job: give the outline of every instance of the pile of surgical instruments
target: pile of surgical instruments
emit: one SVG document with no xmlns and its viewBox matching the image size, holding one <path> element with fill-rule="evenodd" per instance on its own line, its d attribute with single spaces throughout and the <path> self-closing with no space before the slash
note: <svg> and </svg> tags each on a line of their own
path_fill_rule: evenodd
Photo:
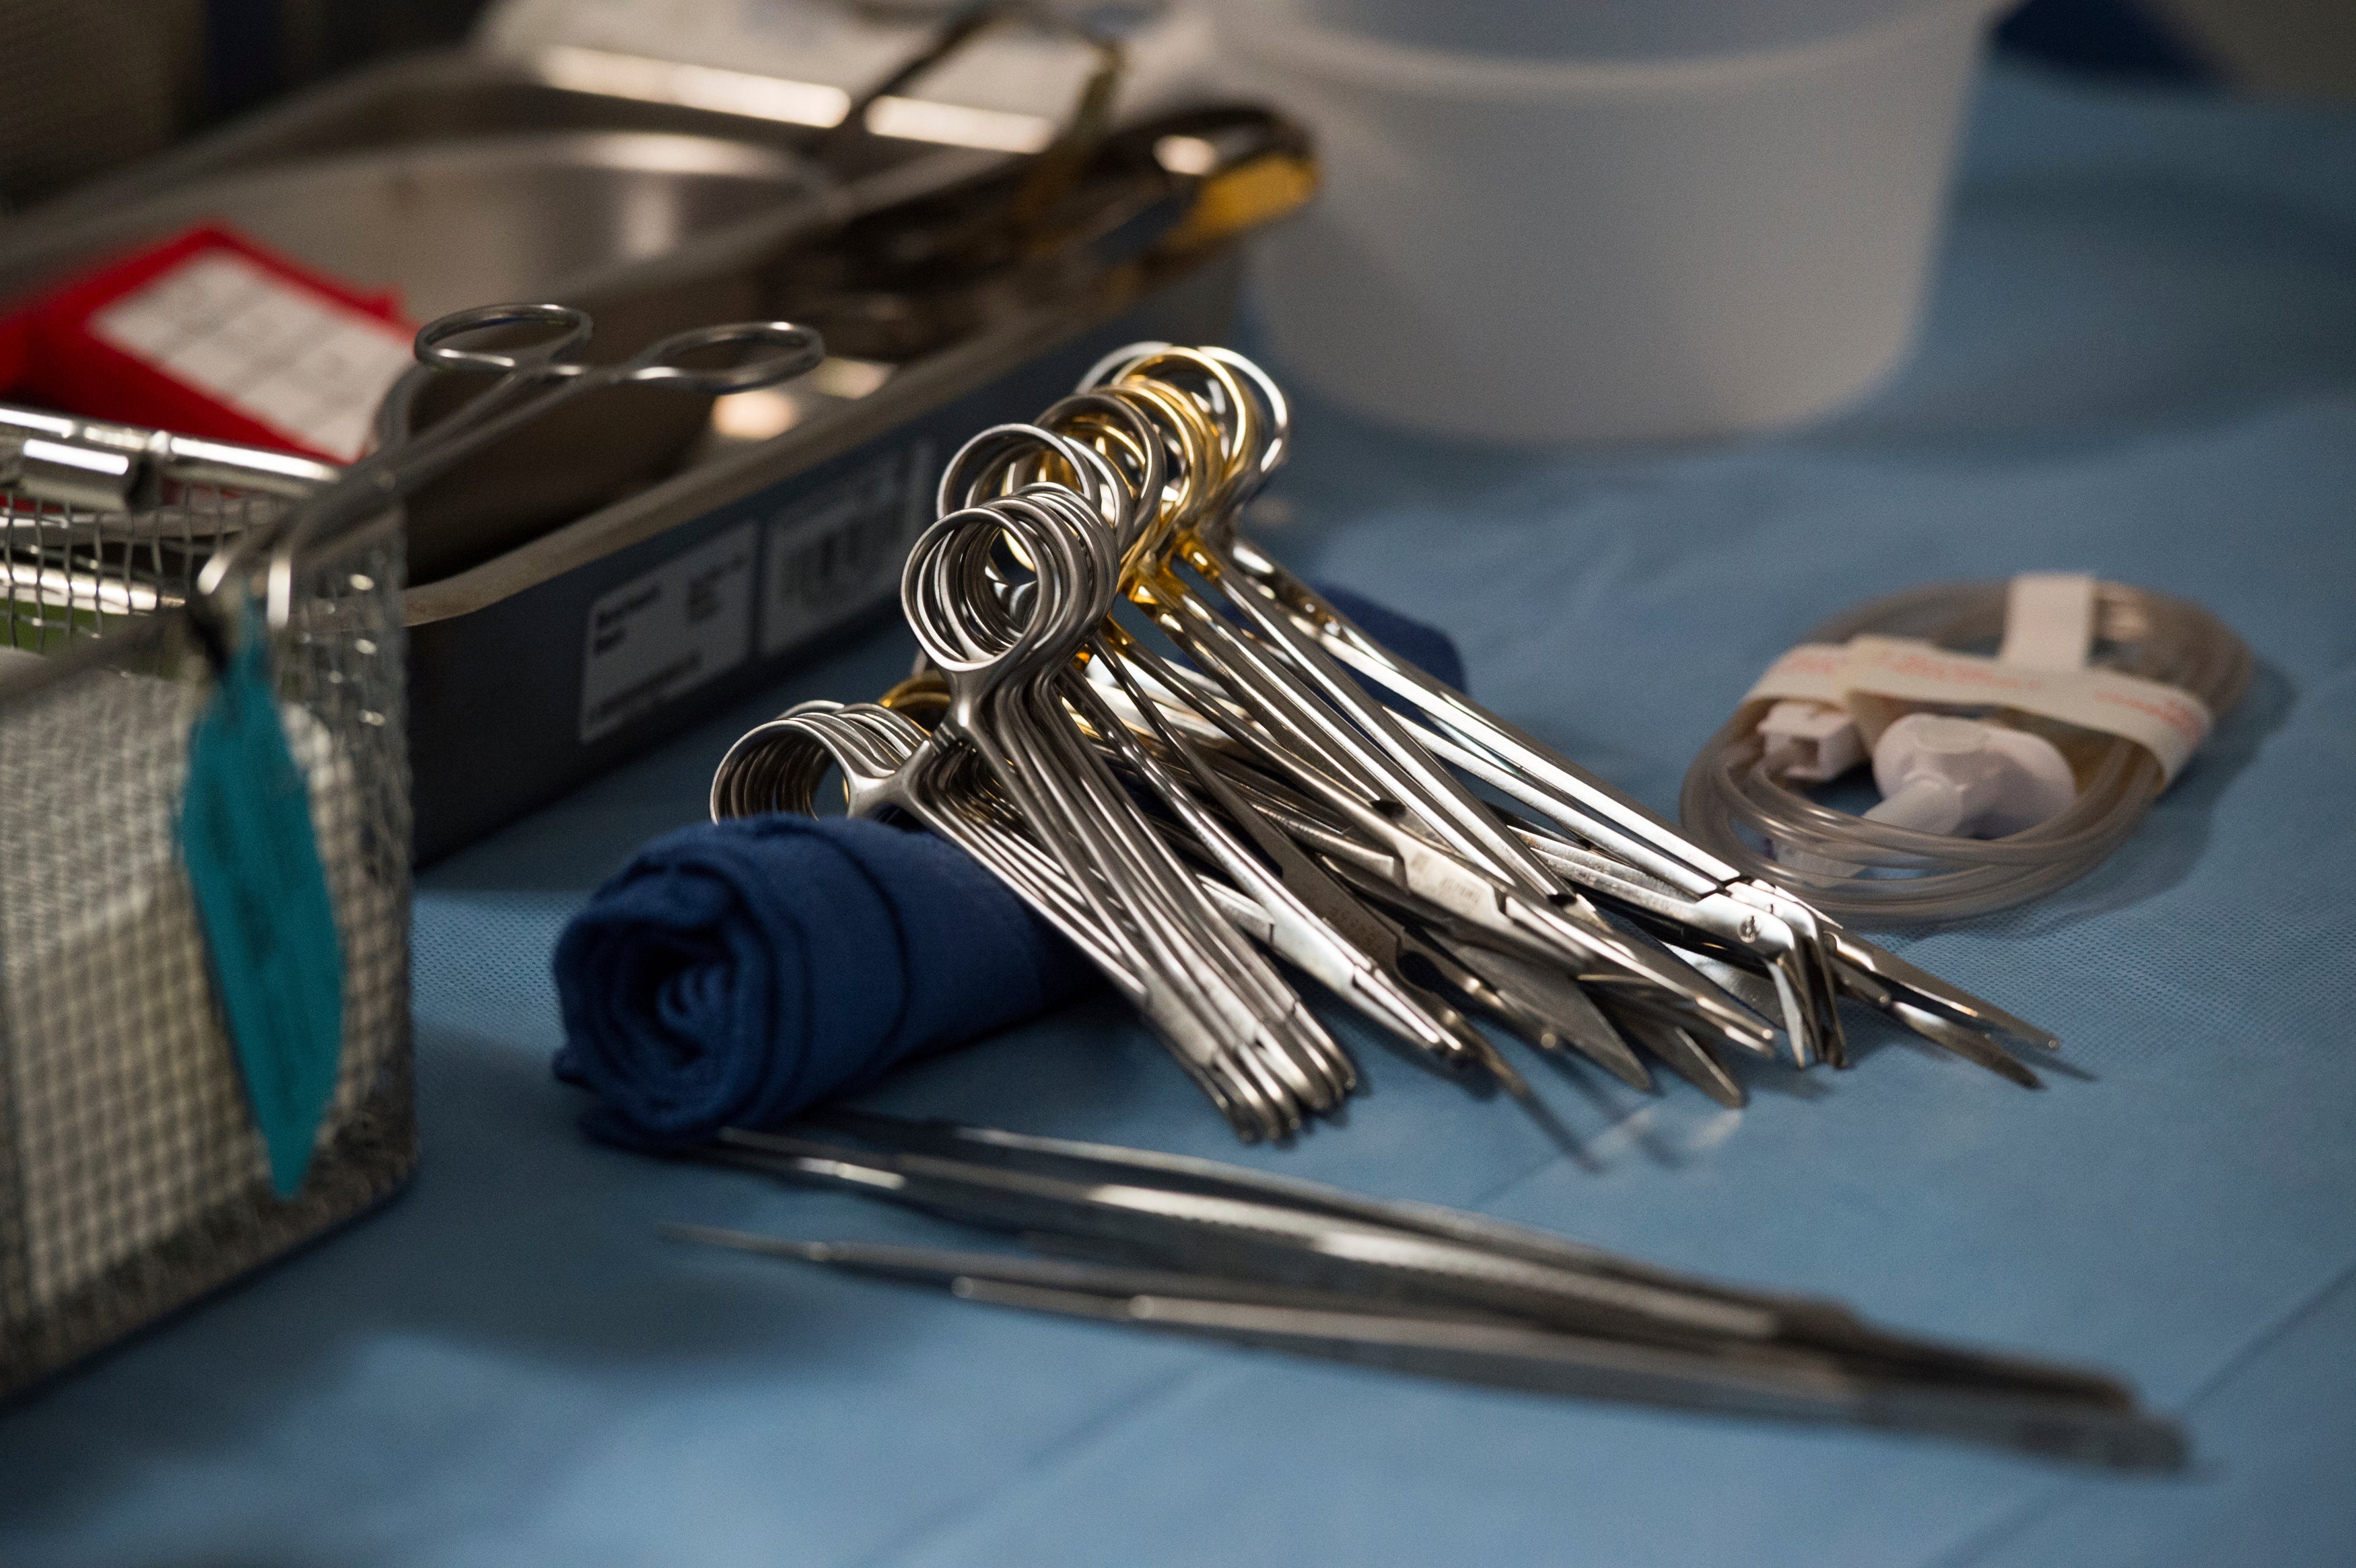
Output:
<svg viewBox="0 0 2356 1568">
<path fill-rule="evenodd" d="M 819 1123 L 857 1144 L 731 1130 L 702 1156 L 802 1182 L 850 1189 L 955 1221 L 1020 1234 L 1043 1255 L 863 1243 L 786 1240 L 696 1226 L 669 1226 L 672 1237 L 947 1288 L 968 1300 L 1209 1338 L 1506 1388 L 1808 1421 L 1850 1423 L 1946 1436 L 2125 1468 L 2172 1468 L 2183 1463 L 2184 1438 L 2173 1423 L 2138 1408 L 2132 1389 L 2096 1372 L 1891 1335 L 1830 1301 L 1747 1290 L 1665 1270 L 1522 1227 L 1434 1205 L 1377 1201 L 1329 1187 L 1196 1158 L 865 1114 L 830 1113 Z"/>
<path fill-rule="evenodd" d="M 1575 1051 L 1634 1086 L 1650 1087 L 1644 1052 L 1729 1104 L 1744 1098 L 1725 1052 L 1846 1065 L 1840 997 L 1858 999 L 1954 1052 L 2034 1087 L 2004 1040 L 2053 1048 L 2053 1037 L 1861 940 L 1778 887 L 1741 874 L 1620 793 L 1390 652 L 1237 531 L 1238 512 L 1288 454 L 1289 404 L 1267 373 L 1232 351 L 1143 343 L 1112 354 L 1035 422 L 984 430 L 948 462 L 939 486 L 940 518 L 915 544 L 903 574 L 903 607 L 926 656 L 917 675 L 874 704 L 804 703 L 740 740 L 714 777 L 712 816 L 810 808 L 828 774 L 839 771 L 852 814 L 903 814 L 965 848 L 1086 954 L 1120 988 L 1244 1139 L 1285 1136 L 1350 1093 L 1357 1070 L 1269 956 L 1313 977 L 1358 1012 L 1451 1070 L 1479 1068 L 1525 1099 L 1529 1088 L 1467 1014 L 1480 1014 L 1544 1051 Z"/>
</svg>

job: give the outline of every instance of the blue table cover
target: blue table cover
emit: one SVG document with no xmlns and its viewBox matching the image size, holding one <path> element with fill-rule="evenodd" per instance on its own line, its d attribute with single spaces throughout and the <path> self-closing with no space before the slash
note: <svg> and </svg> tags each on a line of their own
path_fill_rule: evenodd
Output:
<svg viewBox="0 0 2356 1568">
<path fill-rule="evenodd" d="M 656 1239 L 669 1219 L 818 1237 L 939 1238 L 951 1229 L 868 1203 L 594 1147 L 547 1066 L 560 1036 L 547 960 L 561 922 L 635 845 L 698 814 L 712 764 L 742 728 L 797 698 L 878 692 L 906 666 L 895 628 L 430 872 L 418 892 L 416 1008 L 425 1162 L 413 1191 L 380 1216 L 0 1415 L 0 1560 L 11 1564 L 540 1563 L 1055 1564 L 2342 1564 L 2356 1561 L 2356 1047 L 2348 1020 L 2356 849 L 2356 119 L 2344 112 L 2122 94 L 2001 74 L 1984 91 L 1924 341 L 1910 364 L 1863 406 L 1801 434 L 1657 454 L 1497 456 L 1376 433 L 1312 400 L 1272 547 L 1294 564 L 1446 626 L 1463 643 L 1474 688 L 1510 717 L 1665 808 L 1691 754 L 1764 664 L 1834 608 L 1921 581 L 2079 568 L 2198 598 L 2247 635 L 2261 662 L 2249 697 L 2126 850 L 2088 882 L 2036 907 L 1910 944 L 1909 955 L 2062 1033 L 2071 1068 L 2037 1094 L 1881 1033 L 1848 1074 L 1753 1072 L 1751 1108 L 1730 1113 L 1674 1081 L 1657 1099 L 1537 1067 L 1542 1088 L 1582 1144 L 1574 1159 L 1511 1107 L 1431 1079 L 1345 1022 L 1373 1092 L 1292 1148 L 1242 1151 L 1162 1051 L 1108 998 L 902 1073 L 868 1098 L 881 1107 L 1229 1157 L 1372 1190 L 1475 1207 L 1700 1271 L 1845 1296 L 1892 1324 L 2115 1366 L 2190 1425 L 2198 1462 L 2180 1478 L 2117 1479 L 1929 1441 L 1543 1400 L 1033 1317 Z"/>
</svg>

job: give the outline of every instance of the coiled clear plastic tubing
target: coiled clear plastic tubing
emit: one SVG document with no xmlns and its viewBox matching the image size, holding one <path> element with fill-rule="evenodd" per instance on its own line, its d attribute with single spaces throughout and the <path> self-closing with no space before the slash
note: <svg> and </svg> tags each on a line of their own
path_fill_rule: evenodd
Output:
<svg viewBox="0 0 2356 1568">
<path fill-rule="evenodd" d="M 1784 886 L 1835 917 L 1870 927 L 1952 921 L 2003 910 L 2049 894 L 2090 873 L 2135 832 L 2165 784 L 2158 760 L 2134 741 L 2018 712 L 1998 709 L 1987 717 L 2044 735 L 2070 759 L 2079 790 L 2075 802 L 2057 816 L 2024 832 L 1990 839 L 1949 837 L 1875 822 L 1823 805 L 1768 771 L 1754 705 L 1749 704 L 1707 743 L 1685 778 L 1679 805 L 1685 828 L 1698 843 L 1749 873 Z M 2239 636 L 2196 603 L 2104 581 L 2097 585 L 2092 663 L 2190 691 L 2220 720 L 2240 700 L 2253 670 L 2253 655 Z M 1859 635 L 1918 638 L 1955 652 L 1994 653 L 2004 633 L 2008 584 L 1998 581 L 1930 585 L 1868 603 L 1817 626 L 1806 641 L 1837 645 Z"/>
</svg>

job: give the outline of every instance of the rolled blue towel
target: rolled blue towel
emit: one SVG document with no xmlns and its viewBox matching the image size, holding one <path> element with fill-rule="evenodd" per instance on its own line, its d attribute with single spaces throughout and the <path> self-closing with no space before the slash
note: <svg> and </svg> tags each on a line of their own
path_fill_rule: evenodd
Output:
<svg viewBox="0 0 2356 1568">
<path fill-rule="evenodd" d="M 553 961 L 567 1038 L 555 1072 L 597 1096 L 586 1126 L 607 1140 L 651 1147 L 697 1141 L 724 1125 L 772 1125 L 830 1096 L 859 1086 L 907 1058 L 987 1035 L 1068 1002 L 1097 982 L 1095 973 L 1075 950 L 967 854 L 934 836 L 870 821 L 776 814 L 689 827 L 651 842 L 598 890 L 560 938 Z"/>
<path fill-rule="evenodd" d="M 729 1125 L 772 1126 L 831 1096 L 859 1088 L 904 1061 L 997 1032 L 1069 1002 L 1099 982 L 1095 971 L 1064 939 L 964 852 L 931 835 L 862 820 L 776 814 L 689 827 L 650 842 L 595 892 L 562 934 L 552 960 L 567 1041 L 554 1059 L 556 1076 L 595 1095 L 584 1126 L 601 1139 L 645 1148 L 680 1147 Z M 1462 685 L 1462 662 L 1448 636 L 1347 592 L 1320 590 L 1371 635 L 1451 685 Z"/>
</svg>

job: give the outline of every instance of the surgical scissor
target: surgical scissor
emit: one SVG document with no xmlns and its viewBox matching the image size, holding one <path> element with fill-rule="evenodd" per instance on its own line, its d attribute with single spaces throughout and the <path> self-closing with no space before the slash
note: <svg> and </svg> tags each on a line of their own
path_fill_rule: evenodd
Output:
<svg viewBox="0 0 2356 1568">
<path fill-rule="evenodd" d="M 1997 1036 L 2051 1044 L 2051 1037 L 1853 937 L 1785 891 L 1740 877 L 1627 799 L 1387 651 L 1237 533 L 1236 516 L 1289 450 L 1289 405 L 1266 372 L 1232 352 L 1143 343 L 1109 357 L 1034 423 L 988 429 L 950 459 L 939 485 L 940 518 L 911 551 L 902 603 L 926 657 L 885 704 L 932 719 L 931 731 L 860 706 L 781 720 L 744 738 L 714 776 L 713 815 L 809 804 L 809 764 L 765 765 L 763 749 L 817 741 L 855 782 L 854 810 L 903 804 L 969 847 L 1115 977 L 1246 1137 L 1284 1135 L 1346 1093 L 1355 1071 L 1254 947 L 1281 957 L 1438 1061 L 1477 1062 L 1517 1094 L 1527 1086 L 1464 1016 L 1480 1011 L 1541 1049 L 1569 1048 L 1638 1087 L 1651 1083 L 1639 1049 L 1730 1105 L 1745 1095 L 1721 1049 L 1771 1056 L 1779 1030 L 1795 1065 L 1846 1061 L 1837 1000 L 1853 996 L 1969 1060 L 2034 1085 Z"/>
<path fill-rule="evenodd" d="M 823 343 L 814 329 L 782 321 L 736 323 L 699 328 L 668 336 L 612 365 L 593 365 L 579 358 L 594 330 L 586 312 L 552 303 L 482 305 L 443 316 L 421 328 L 414 343 L 420 365 L 395 385 L 379 411 L 377 448 L 269 528 L 247 532 L 208 561 L 198 581 L 198 600 L 207 601 L 260 550 L 268 549 L 267 602 L 271 624 L 284 625 L 292 603 L 294 560 L 302 543 L 382 511 L 454 465 L 578 397 L 626 384 L 712 397 L 769 386 L 808 372 L 824 357 Z M 420 432 L 412 426 L 416 399 L 437 372 L 496 376 L 498 379 L 458 411 Z M 523 343 L 493 347 L 466 347 L 477 335 L 519 331 L 544 334 Z M 715 365 L 696 362 L 729 354 L 733 361 Z"/>
</svg>

